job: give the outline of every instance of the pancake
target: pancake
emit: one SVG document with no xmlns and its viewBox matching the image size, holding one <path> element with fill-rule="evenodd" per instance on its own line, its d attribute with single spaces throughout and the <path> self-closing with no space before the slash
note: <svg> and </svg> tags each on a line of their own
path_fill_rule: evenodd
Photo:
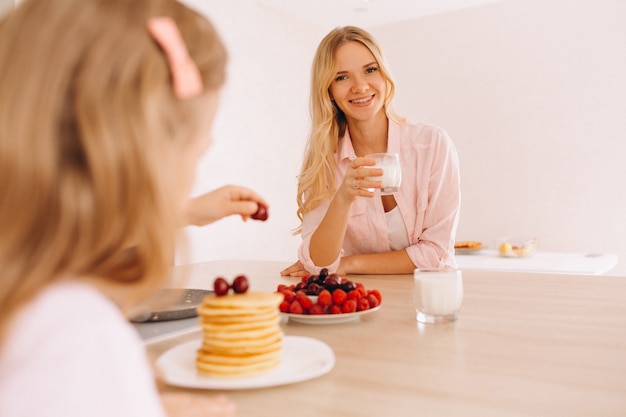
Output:
<svg viewBox="0 0 626 417">
<path fill-rule="evenodd" d="M 283 333 L 280 327 L 279 305 L 284 296 L 278 293 L 251 292 L 240 294 L 230 294 L 222 296 L 210 295 L 205 297 L 198 309 L 202 331 L 202 344 L 197 353 L 196 368 L 199 373 L 211 376 L 224 377 L 241 377 L 259 374 L 274 368 L 280 363 Z"/>
</svg>

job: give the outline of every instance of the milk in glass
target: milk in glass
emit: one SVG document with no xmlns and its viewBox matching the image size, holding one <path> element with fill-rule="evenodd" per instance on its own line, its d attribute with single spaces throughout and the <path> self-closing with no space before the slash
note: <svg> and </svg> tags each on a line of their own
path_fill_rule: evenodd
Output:
<svg viewBox="0 0 626 417">
<path fill-rule="evenodd" d="M 448 322 L 456 320 L 462 303 L 463 295 L 463 290 L 462 275 L 460 270 L 424 270 L 416 269 L 414 272 L 414 297 L 417 320 L 421 322 L 428 323 Z"/>
</svg>

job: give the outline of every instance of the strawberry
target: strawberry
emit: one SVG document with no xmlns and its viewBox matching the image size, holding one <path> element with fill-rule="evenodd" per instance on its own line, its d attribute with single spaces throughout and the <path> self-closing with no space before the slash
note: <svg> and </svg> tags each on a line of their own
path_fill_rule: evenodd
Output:
<svg viewBox="0 0 626 417">
<path fill-rule="evenodd" d="M 340 306 L 345 302 L 347 298 L 347 294 L 341 289 L 336 289 L 332 294 L 332 300 L 334 305 Z"/>
<path fill-rule="evenodd" d="M 356 311 L 357 307 L 357 303 L 358 302 L 353 299 L 347 299 L 343 304 L 341 308 L 343 313 L 352 313 Z"/>
<path fill-rule="evenodd" d="M 277 288 L 277 292 L 281 292 L 286 289 L 288 288 L 288 286 L 284 284 L 279 284 Z"/>
<path fill-rule="evenodd" d="M 332 297 L 331 293 L 327 290 L 323 289 L 318 295 L 318 298 L 317 302 L 320 306 L 327 307 L 331 305 L 332 303 Z"/>
</svg>

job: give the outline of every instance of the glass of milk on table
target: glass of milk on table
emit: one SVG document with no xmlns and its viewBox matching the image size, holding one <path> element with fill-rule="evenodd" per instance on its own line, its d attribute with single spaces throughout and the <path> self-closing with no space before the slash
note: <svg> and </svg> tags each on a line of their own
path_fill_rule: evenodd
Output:
<svg viewBox="0 0 626 417">
<path fill-rule="evenodd" d="M 450 322 L 456 320 L 462 303 L 463 295 L 463 288 L 462 275 L 461 271 L 456 269 L 440 270 L 414 269 L 414 297 L 417 321 L 424 323 L 439 323 Z"/>
<path fill-rule="evenodd" d="M 398 191 L 401 184 L 402 176 L 400 163 L 398 154 L 384 153 L 374 153 L 372 154 L 365 155 L 365 157 L 375 159 L 377 164 L 371 168 L 379 168 L 383 169 L 383 175 L 375 177 L 365 177 L 369 181 L 382 181 L 382 187 L 380 190 L 382 195 L 388 195 Z M 374 189 L 368 189 L 369 191 L 374 192 Z"/>
</svg>

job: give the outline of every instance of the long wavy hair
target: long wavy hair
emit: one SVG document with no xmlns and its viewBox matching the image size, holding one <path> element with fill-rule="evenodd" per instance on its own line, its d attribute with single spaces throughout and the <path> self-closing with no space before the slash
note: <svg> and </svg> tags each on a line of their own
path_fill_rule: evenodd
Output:
<svg viewBox="0 0 626 417">
<path fill-rule="evenodd" d="M 124 301 L 131 303 L 148 295 L 164 284 L 174 263 L 174 249 L 182 215 L 177 180 L 178 156 L 196 141 L 206 99 L 224 84 L 227 52 L 213 26 L 205 18 L 174 0 L 26 0 L 0 20 L 0 192 L 0 336 L 4 333 L 12 316 L 48 284 L 69 278 L 86 279 L 115 294 L 124 294 Z M 199 68 L 204 87 L 202 96 L 182 101 L 174 96 L 167 58 L 145 28 L 150 16 L 170 16 L 176 21 L 191 56 Z"/>
<path fill-rule="evenodd" d="M 336 75 L 336 52 L 339 47 L 348 42 L 360 42 L 372 53 L 378 64 L 379 70 L 385 79 L 387 86 L 384 107 L 387 117 L 398 122 L 404 121 L 394 111 L 392 103 L 395 91 L 395 84 L 388 69 L 385 58 L 379 45 L 372 35 L 360 28 L 352 26 L 337 27 L 326 35 L 320 43 L 315 54 L 311 69 L 310 106 L 311 128 L 298 181 L 297 201 L 298 205 L 297 215 L 301 222 L 304 214 L 313 209 L 323 200 L 331 197 L 335 191 L 335 163 L 334 154 L 337 150 L 338 142 L 344 135 L 347 127 L 347 121 L 344 114 L 330 98 L 329 89 Z M 295 232 L 301 231 L 301 225 Z"/>
</svg>

